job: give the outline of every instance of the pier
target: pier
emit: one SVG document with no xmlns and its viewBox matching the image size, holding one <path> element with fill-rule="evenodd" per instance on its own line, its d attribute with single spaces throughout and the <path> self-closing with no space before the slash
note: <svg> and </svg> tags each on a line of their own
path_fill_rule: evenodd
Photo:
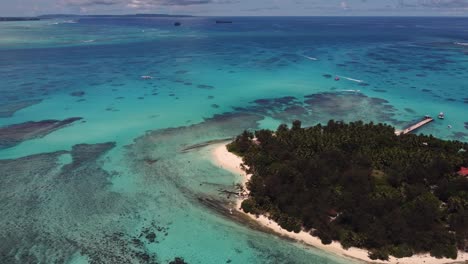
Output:
<svg viewBox="0 0 468 264">
<path fill-rule="evenodd" d="M 414 124 L 407 128 L 403 130 L 396 130 L 395 133 L 398 136 L 410 133 L 431 122 L 435 120 L 434 119 L 428 116 L 425 116 L 422 120 L 415 124 Z"/>
</svg>

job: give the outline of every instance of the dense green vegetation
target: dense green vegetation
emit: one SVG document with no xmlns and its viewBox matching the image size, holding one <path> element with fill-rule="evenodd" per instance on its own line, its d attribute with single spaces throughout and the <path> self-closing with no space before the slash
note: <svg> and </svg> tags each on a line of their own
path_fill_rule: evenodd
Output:
<svg viewBox="0 0 468 264">
<path fill-rule="evenodd" d="M 355 247 L 368 249 L 370 258 L 387 260 L 390 254 L 397 257 L 411 256 L 416 253 L 430 252 L 431 256 L 457 258 L 457 249 L 466 251 L 468 244 L 468 178 L 457 174 L 460 167 L 468 165 L 468 144 L 456 141 L 445 141 L 429 136 L 412 134 L 396 136 L 393 127 L 387 125 L 357 122 L 348 124 L 331 121 L 325 126 L 320 125 L 302 129 L 300 121 L 295 121 L 291 128 L 281 124 L 276 131 L 262 130 L 252 133 L 246 131 L 228 146 L 228 150 L 243 157 L 247 170 L 252 176 L 246 187 L 250 190 L 249 198 L 243 202 L 242 207 L 244 211 L 256 214 L 266 214 L 287 230 L 298 232 L 303 228 L 326 244 L 339 240 L 344 248 Z"/>
</svg>

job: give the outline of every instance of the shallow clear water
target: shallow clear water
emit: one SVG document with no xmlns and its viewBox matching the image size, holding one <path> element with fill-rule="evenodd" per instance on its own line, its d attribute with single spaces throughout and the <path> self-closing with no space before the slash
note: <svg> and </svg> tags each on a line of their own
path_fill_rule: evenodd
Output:
<svg viewBox="0 0 468 264">
<path fill-rule="evenodd" d="M 349 121 L 361 119 L 377 122 L 386 122 L 401 128 L 426 114 L 435 116 L 441 111 L 446 113 L 446 120 L 438 120 L 419 131 L 448 139 L 468 140 L 468 45 L 467 19 L 457 18 L 230 18 L 234 24 L 214 24 L 215 18 L 182 18 L 182 27 L 173 27 L 174 18 L 92 18 L 0 23 L 0 126 L 51 119 L 61 120 L 80 116 L 84 120 L 0 150 L 0 203 L 3 215 L 0 219 L 0 236 L 12 242 L 7 245 L 0 245 L 0 253 L 12 263 L 110 263 L 145 263 L 147 256 L 161 264 L 180 256 L 190 263 L 288 263 L 350 263 L 325 253 L 252 229 L 227 212 L 224 206 L 234 202 L 218 191 L 232 188 L 239 178 L 213 166 L 209 159 L 209 147 L 184 150 L 191 145 L 234 136 L 244 129 L 275 128 L 278 124 L 298 118 L 308 125 L 333 119 Z M 154 243 L 144 237 L 152 231 L 156 236 Z M 90 144 L 87 148 L 72 147 L 83 143 Z M 115 141 L 115 146 L 101 144 Z M 147 74 L 153 79 L 140 79 Z"/>
</svg>

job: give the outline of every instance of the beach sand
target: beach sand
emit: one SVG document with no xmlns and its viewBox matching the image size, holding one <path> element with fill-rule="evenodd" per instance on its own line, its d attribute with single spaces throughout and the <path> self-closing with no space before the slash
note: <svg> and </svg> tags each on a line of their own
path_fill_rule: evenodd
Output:
<svg viewBox="0 0 468 264">
<path fill-rule="evenodd" d="M 337 242 L 327 245 L 322 244 L 320 240 L 316 237 L 311 236 L 309 233 L 302 231 L 299 233 L 290 232 L 282 228 L 275 222 L 264 216 L 257 217 L 254 215 L 243 212 L 240 208 L 243 199 L 238 199 L 236 203 L 235 210 L 247 215 L 261 225 L 270 229 L 280 235 L 288 237 L 314 247 L 343 257 L 370 263 L 407 264 L 434 264 L 457 263 L 468 263 L 468 254 L 464 252 L 459 252 L 457 260 L 447 259 L 439 259 L 432 257 L 428 254 L 417 255 L 407 258 L 401 258 L 399 259 L 391 257 L 389 261 L 373 260 L 370 259 L 366 250 L 355 248 L 351 248 L 347 250 L 341 247 L 341 244 Z M 213 146 L 212 157 L 212 161 L 215 165 L 243 177 L 241 183 L 244 184 L 249 180 L 250 176 L 241 168 L 242 160 L 241 158 L 227 151 L 226 143 L 221 143 Z"/>
</svg>

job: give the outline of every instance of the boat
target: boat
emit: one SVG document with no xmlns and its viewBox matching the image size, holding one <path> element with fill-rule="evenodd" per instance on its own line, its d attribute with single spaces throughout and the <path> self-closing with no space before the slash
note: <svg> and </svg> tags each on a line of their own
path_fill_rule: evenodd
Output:
<svg viewBox="0 0 468 264">
<path fill-rule="evenodd" d="M 232 21 L 220 20 L 216 20 L 216 24 L 227 24 L 234 23 Z"/>
<path fill-rule="evenodd" d="M 148 80 L 149 79 L 153 79 L 153 77 L 151 76 L 141 76 L 141 79 Z"/>
<path fill-rule="evenodd" d="M 438 116 L 439 119 L 444 119 L 445 118 L 445 114 L 442 112 L 440 112 Z"/>
<path fill-rule="evenodd" d="M 340 79 L 339 75 L 338 77 L 337 75 L 334 79 L 335 81 L 339 81 Z"/>
<path fill-rule="evenodd" d="M 181 26 L 181 22 L 176 22 L 175 21 L 174 26 Z"/>
</svg>

